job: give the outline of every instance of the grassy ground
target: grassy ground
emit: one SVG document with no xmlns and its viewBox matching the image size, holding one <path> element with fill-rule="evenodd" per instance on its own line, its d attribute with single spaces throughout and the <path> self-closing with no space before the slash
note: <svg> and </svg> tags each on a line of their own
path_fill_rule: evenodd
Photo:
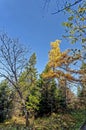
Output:
<svg viewBox="0 0 86 130">
<path fill-rule="evenodd" d="M 83 123 L 85 116 L 83 112 L 81 111 L 77 111 L 79 112 L 74 112 L 62 114 L 63 113 L 58 114 L 52 113 L 53 114 L 49 117 L 45 117 L 36 119 L 34 123 L 34 129 L 34 130 L 78 130 L 82 123 Z M 22 118 L 14 118 L 9 121 L 4 122 L 6 123 L 0 124 L 0 130 L 33 130 L 33 129 L 27 128 L 25 126 L 25 122 L 24 124 L 25 120 Z"/>
</svg>

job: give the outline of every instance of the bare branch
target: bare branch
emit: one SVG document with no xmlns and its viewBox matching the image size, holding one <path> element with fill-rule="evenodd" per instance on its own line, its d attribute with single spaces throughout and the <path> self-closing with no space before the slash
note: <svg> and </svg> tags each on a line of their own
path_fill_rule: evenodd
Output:
<svg viewBox="0 0 86 130">
<path fill-rule="evenodd" d="M 60 9 L 57 11 L 51 14 L 53 14 L 53 15 L 63 11 L 73 6 L 74 6 L 79 3 L 83 1 L 84 0 L 78 0 L 73 3 L 68 5 L 67 5 L 61 9 Z"/>
</svg>

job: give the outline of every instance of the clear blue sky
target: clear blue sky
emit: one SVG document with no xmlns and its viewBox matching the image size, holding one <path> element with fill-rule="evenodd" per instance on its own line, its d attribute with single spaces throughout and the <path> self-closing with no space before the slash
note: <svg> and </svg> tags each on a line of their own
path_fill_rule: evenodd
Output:
<svg viewBox="0 0 86 130">
<path fill-rule="evenodd" d="M 48 52 L 50 49 L 50 42 L 54 41 L 57 39 L 62 39 L 62 35 L 64 32 L 64 27 L 62 26 L 62 22 L 66 20 L 66 15 L 65 15 L 61 13 L 57 15 L 51 15 L 51 13 L 55 7 L 53 3 L 47 11 L 47 9 L 43 10 L 43 4 L 42 0 L 0 0 L 0 31 L 6 32 L 10 35 L 9 36 L 16 38 L 19 38 L 22 43 L 28 45 L 26 46 L 30 45 L 32 49 L 32 52 L 35 52 L 37 56 L 37 68 L 39 72 L 43 71 L 44 68 L 48 60 Z M 63 39 L 61 45 L 61 49 L 62 51 L 68 48 L 73 47 L 73 45 L 69 45 L 71 44 Z"/>
</svg>

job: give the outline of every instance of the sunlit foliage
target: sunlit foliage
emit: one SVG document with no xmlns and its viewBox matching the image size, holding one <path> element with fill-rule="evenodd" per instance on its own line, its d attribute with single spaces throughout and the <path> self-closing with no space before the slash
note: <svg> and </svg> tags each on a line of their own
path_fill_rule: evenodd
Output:
<svg viewBox="0 0 86 130">
<path fill-rule="evenodd" d="M 78 81 L 78 79 L 76 79 L 73 75 L 73 73 L 80 74 L 81 72 L 81 71 L 73 69 L 72 67 L 71 69 L 71 64 L 74 64 L 74 62 L 80 60 L 81 58 L 81 57 L 80 53 L 74 54 L 74 56 L 71 52 L 71 50 L 67 50 L 63 52 L 60 51 L 60 45 L 59 47 L 60 43 L 60 42 L 61 41 L 57 40 L 56 41 L 51 43 L 51 47 L 52 47 L 49 53 L 49 58 L 48 65 L 50 68 L 48 72 L 43 74 L 43 77 L 48 78 L 55 78 L 59 79 L 57 78 L 65 77 L 67 80 L 72 81 Z"/>
</svg>

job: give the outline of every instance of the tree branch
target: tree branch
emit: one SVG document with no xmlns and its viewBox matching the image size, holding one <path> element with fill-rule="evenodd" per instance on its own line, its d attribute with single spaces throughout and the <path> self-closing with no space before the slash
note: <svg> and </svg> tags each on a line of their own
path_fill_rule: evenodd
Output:
<svg viewBox="0 0 86 130">
<path fill-rule="evenodd" d="M 64 7 L 61 9 L 51 14 L 53 14 L 54 15 L 60 12 L 64 11 L 64 10 L 74 6 L 79 3 L 83 1 L 84 0 L 78 0 L 73 3 L 65 7 Z"/>
</svg>

